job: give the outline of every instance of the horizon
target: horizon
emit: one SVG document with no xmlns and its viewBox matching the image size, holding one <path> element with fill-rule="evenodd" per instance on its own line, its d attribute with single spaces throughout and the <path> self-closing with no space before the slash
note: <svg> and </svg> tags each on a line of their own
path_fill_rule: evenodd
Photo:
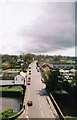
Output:
<svg viewBox="0 0 77 120">
<path fill-rule="evenodd" d="M 44 54 L 46 55 L 42 54 L 40 54 L 28 53 L 24 54 L 26 53 L 22 54 L 0 54 L 0 56 L 8 55 L 9 56 L 20 56 L 20 55 L 24 56 L 28 54 L 34 55 L 37 56 L 48 56 L 52 57 L 55 56 L 68 57 L 77 57 L 77 56 L 69 56 L 59 55 L 61 54 L 57 55 L 50 55 Z"/>
</svg>

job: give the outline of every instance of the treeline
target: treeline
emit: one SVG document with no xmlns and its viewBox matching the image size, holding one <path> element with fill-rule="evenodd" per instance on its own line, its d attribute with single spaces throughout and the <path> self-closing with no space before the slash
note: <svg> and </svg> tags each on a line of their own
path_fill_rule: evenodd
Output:
<svg viewBox="0 0 77 120">
<path fill-rule="evenodd" d="M 39 63 L 70 63 L 70 64 L 74 63 L 74 65 L 77 60 L 77 57 L 73 57 L 65 56 L 58 55 L 58 56 L 56 55 L 52 56 L 44 55 L 37 55 L 36 58 L 37 59 Z"/>
<path fill-rule="evenodd" d="M 18 55 L 20 56 L 14 55 L 3 55 L 2 58 L 2 69 L 4 70 L 9 68 L 13 69 L 11 68 L 21 68 L 22 70 L 26 70 L 26 69 L 31 62 L 33 61 L 34 55 L 32 54 L 26 54 L 24 55 Z"/>
<path fill-rule="evenodd" d="M 14 68 L 18 68 L 22 67 L 23 71 L 26 67 L 27 69 L 27 67 L 33 60 L 37 60 L 38 62 L 38 63 L 42 64 L 43 63 L 51 63 L 49 64 L 54 63 L 75 63 L 75 58 L 67 57 L 69 56 L 65 57 L 67 56 L 63 56 L 57 55 L 59 56 L 56 55 L 52 56 L 44 55 L 40 55 L 28 54 L 24 54 L 22 55 L 18 55 L 20 56 L 14 55 L 1 55 L 0 64 L 1 67 L 2 65 L 2 69 Z"/>
</svg>

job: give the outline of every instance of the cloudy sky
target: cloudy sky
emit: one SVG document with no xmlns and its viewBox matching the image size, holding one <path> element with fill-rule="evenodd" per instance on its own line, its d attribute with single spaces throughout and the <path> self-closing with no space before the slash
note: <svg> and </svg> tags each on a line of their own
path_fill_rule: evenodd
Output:
<svg viewBox="0 0 77 120">
<path fill-rule="evenodd" d="M 0 3 L 0 53 L 5 54 L 19 54 L 28 53 L 43 54 L 56 55 L 75 56 L 75 2 L 73 2 L 73 0 L 61 1 L 62 2 L 55 0 L 55 2 L 48 0 L 43 0 L 35 2 L 35 1 L 30 2 L 30 0 L 1 0 Z"/>
</svg>

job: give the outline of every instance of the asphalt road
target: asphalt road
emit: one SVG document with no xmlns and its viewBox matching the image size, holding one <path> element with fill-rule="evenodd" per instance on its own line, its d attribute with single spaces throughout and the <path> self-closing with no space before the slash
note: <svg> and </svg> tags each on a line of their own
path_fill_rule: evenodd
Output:
<svg viewBox="0 0 77 120">
<path fill-rule="evenodd" d="M 51 107 L 52 105 L 51 109 L 48 103 L 46 98 L 48 97 L 45 87 L 45 84 L 41 82 L 41 74 L 42 73 L 38 72 L 37 73 L 36 64 L 35 62 L 31 64 L 31 75 L 29 75 L 29 69 L 27 72 L 27 78 L 30 77 L 31 77 L 31 83 L 27 88 L 27 93 L 28 91 L 27 98 L 28 99 L 33 101 L 33 105 L 30 107 L 27 106 L 26 115 L 25 117 L 29 119 L 30 118 L 52 118 L 56 119 L 54 118 L 59 118 L 57 113 L 51 101 Z"/>
</svg>

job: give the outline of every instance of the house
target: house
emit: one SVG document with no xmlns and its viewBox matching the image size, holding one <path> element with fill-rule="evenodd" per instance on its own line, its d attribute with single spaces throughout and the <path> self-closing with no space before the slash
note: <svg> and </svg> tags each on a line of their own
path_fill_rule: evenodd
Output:
<svg viewBox="0 0 77 120">
<path fill-rule="evenodd" d="M 58 71 L 63 75 L 68 75 L 69 74 L 69 70 L 65 70 L 61 69 Z"/>
<path fill-rule="evenodd" d="M 65 70 L 61 69 L 59 70 L 60 74 L 65 78 L 63 79 L 69 80 L 73 80 L 73 76 L 74 76 L 71 72 L 70 74 L 70 70 Z"/>
<path fill-rule="evenodd" d="M 19 75 L 15 76 L 14 80 L 14 84 L 20 85 L 21 84 L 25 84 L 25 77 L 20 74 L 22 72 L 18 72 L 18 74 Z"/>
<path fill-rule="evenodd" d="M 22 70 L 20 73 L 20 75 L 22 75 L 25 79 L 26 77 L 26 72 L 25 74 Z"/>
</svg>

